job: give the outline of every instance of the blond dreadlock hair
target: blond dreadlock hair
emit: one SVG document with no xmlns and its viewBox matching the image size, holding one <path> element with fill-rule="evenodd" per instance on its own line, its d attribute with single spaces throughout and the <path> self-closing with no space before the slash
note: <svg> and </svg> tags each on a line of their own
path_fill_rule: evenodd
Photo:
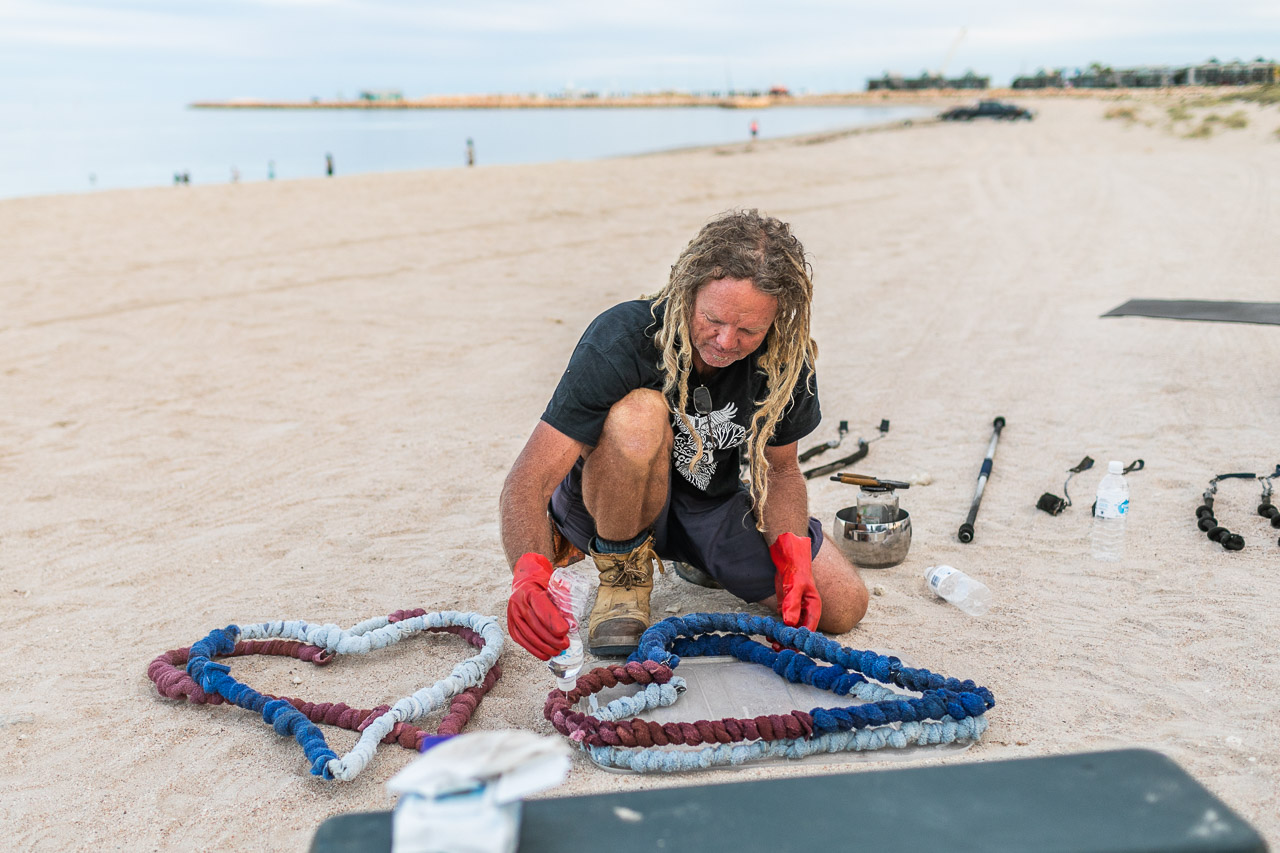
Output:
<svg viewBox="0 0 1280 853">
<path fill-rule="evenodd" d="M 777 314 L 759 349 L 758 367 L 766 375 L 766 397 L 756 402 L 747 441 L 751 480 L 750 489 L 757 529 L 764 533 L 764 510 L 768 497 L 766 448 L 806 366 L 812 375 L 818 351 L 810 335 L 810 310 L 812 298 L 812 271 L 803 247 L 786 223 L 752 209 L 723 213 L 705 225 L 673 264 L 668 284 L 657 294 L 651 307 L 656 321 L 658 310 L 665 305 L 665 320 L 653 337 L 661 355 L 658 367 L 665 373 L 663 392 L 695 441 L 697 450 L 691 468 L 703 457 L 703 443 L 686 413 L 693 351 L 690 326 L 696 295 L 705 284 L 726 278 L 750 280 L 761 293 L 777 298 Z"/>
</svg>

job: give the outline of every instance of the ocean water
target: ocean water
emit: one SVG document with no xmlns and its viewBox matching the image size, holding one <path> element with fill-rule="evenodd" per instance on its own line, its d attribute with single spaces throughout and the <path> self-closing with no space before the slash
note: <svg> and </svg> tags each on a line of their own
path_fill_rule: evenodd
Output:
<svg viewBox="0 0 1280 853">
<path fill-rule="evenodd" d="M 173 184 L 175 173 L 186 172 L 193 184 L 226 183 L 237 173 L 240 181 L 313 177 L 325 174 L 325 154 L 333 154 L 336 175 L 465 166 L 467 138 L 474 139 L 477 165 L 582 160 L 747 140 L 752 119 L 759 123 L 759 138 L 765 139 L 898 121 L 928 115 L 926 108 L 898 106 L 776 107 L 759 111 L 715 108 L 428 110 L 194 110 L 183 106 L 82 103 L 76 105 L 0 104 L 0 198 Z"/>
</svg>

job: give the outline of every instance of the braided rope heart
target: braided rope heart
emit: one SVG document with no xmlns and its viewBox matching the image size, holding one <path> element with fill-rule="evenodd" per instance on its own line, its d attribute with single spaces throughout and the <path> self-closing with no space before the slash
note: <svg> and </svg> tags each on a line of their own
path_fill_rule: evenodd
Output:
<svg viewBox="0 0 1280 853">
<path fill-rule="evenodd" d="M 501 675 L 501 667 L 495 663 L 480 685 L 467 689 L 454 698 L 434 734 L 406 722 L 397 722 L 381 743 L 396 743 L 408 749 L 421 752 L 424 745 L 460 733 L 470 719 L 480 702 Z M 189 657 L 189 647 L 168 651 L 155 658 L 148 667 L 147 673 L 161 695 L 173 699 L 184 699 L 193 704 L 223 704 L 226 700 L 219 694 L 206 694 L 186 672 L 185 666 Z M 314 723 L 335 726 L 360 733 L 374 717 L 387 711 L 390 706 L 383 705 L 373 709 L 357 709 L 342 703 L 315 703 L 303 699 L 265 694 L 270 699 L 283 698 Z M 238 641 L 229 656 L 265 655 L 290 656 L 321 667 L 334 659 L 321 648 L 287 640 Z M 429 629 L 433 633 L 453 633 L 477 648 L 485 644 L 480 635 L 465 627 L 449 626 Z M 422 610 L 394 612 L 388 619 L 392 622 L 426 613 Z"/>
<path fill-rule="evenodd" d="M 572 692 L 551 691 L 543 712 L 554 727 L 584 748 L 598 764 L 641 771 L 677 771 L 781 757 L 800 758 L 819 752 L 852 751 L 978 739 L 987 726 L 984 712 L 995 705 L 989 689 L 902 665 L 898 658 L 845 648 L 805 628 L 791 628 L 771 618 L 729 614 L 692 614 L 656 622 L 641 638 L 638 649 L 623 667 L 601 667 L 581 676 Z M 863 699 L 864 704 L 742 719 L 701 720 L 691 723 L 661 723 L 623 717 L 674 703 L 684 689 L 683 680 L 673 675 L 681 656 L 727 655 L 769 667 L 788 680 Z M 617 684 L 644 684 L 640 693 L 611 702 L 593 716 L 575 710 L 578 701 Z M 757 634 L 788 648 L 778 652 L 750 638 Z M 662 749 L 671 746 L 704 746 L 699 751 Z M 891 687 L 912 691 L 919 696 L 904 695 Z M 813 658 L 832 664 L 822 668 Z"/>
<path fill-rule="evenodd" d="M 503 645 L 503 632 L 493 619 L 479 614 L 448 611 L 433 613 L 415 609 L 372 618 L 346 630 L 332 624 L 315 625 L 302 621 L 280 621 L 216 629 L 188 649 L 169 652 L 152 662 L 147 671 L 163 694 L 216 704 L 223 700 L 257 712 L 281 735 L 292 735 L 304 749 L 314 774 L 326 779 L 353 780 L 369 764 L 379 742 L 412 740 L 420 747 L 429 746 L 433 738 L 411 724 L 450 703 L 449 726 L 442 722 L 440 736 L 449 736 L 454 725 L 459 729 L 500 674 L 497 660 Z M 389 646 L 417 633 L 442 630 L 457 633 L 480 648 L 478 653 L 456 665 L 449 676 L 390 705 L 364 711 L 334 704 L 317 704 L 265 695 L 232 678 L 228 665 L 212 660 L 216 657 L 235 656 L 238 645 L 247 653 L 287 654 L 322 665 L 335 655 L 360 654 Z M 356 746 L 341 759 L 331 750 L 315 722 L 329 722 L 362 732 Z M 171 671 L 184 651 L 187 682 Z M 294 640 L 293 646 L 269 645 Z"/>
</svg>

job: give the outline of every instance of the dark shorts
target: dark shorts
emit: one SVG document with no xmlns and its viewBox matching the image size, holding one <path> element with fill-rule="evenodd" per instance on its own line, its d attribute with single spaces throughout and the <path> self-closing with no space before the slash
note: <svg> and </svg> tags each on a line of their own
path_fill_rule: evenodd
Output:
<svg viewBox="0 0 1280 853">
<path fill-rule="evenodd" d="M 660 558 L 684 562 L 702 570 L 739 598 L 754 603 L 775 594 L 775 568 L 763 535 L 756 530 L 748 492 L 744 488 L 726 498 L 712 499 L 669 488 L 666 504 L 654 524 L 655 547 Z M 552 518 L 566 538 L 586 554 L 597 531 L 594 521 L 584 506 L 581 488 L 581 459 L 554 491 L 549 507 Z M 817 519 L 809 518 L 809 533 L 815 558 L 823 540 L 822 526 Z"/>
</svg>

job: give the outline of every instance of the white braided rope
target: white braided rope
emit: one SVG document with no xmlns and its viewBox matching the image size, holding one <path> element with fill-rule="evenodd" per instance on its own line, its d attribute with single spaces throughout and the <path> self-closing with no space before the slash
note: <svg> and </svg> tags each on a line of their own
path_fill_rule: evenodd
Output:
<svg viewBox="0 0 1280 853">
<path fill-rule="evenodd" d="M 301 620 L 280 620 L 241 626 L 240 635 L 243 639 L 291 639 L 321 647 L 331 654 L 363 654 L 391 646 L 410 636 L 432 628 L 465 627 L 481 636 L 485 645 L 474 655 L 454 666 L 450 675 L 395 702 L 392 707 L 367 725 L 353 749 L 341 758 L 330 760 L 327 767 L 336 779 L 349 782 L 361 773 L 371 760 L 380 741 L 400 722 L 413 722 L 445 706 L 464 690 L 481 684 L 499 658 L 504 642 L 503 632 L 494 619 L 474 612 L 442 611 L 409 618 L 393 623 L 385 616 L 370 618 L 349 629 L 343 629 L 334 624 L 314 625 Z"/>
</svg>

